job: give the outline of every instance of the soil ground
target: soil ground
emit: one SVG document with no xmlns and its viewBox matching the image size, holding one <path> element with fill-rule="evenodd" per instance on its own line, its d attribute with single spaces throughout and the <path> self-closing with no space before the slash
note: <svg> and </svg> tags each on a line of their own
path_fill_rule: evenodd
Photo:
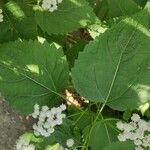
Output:
<svg viewBox="0 0 150 150">
<path fill-rule="evenodd" d="M 17 139 L 19 136 L 26 128 L 23 117 L 22 117 L 18 114 L 13 111 L 0 95 L 0 150 L 15 150 L 14 147 L 15 144 Z"/>
</svg>

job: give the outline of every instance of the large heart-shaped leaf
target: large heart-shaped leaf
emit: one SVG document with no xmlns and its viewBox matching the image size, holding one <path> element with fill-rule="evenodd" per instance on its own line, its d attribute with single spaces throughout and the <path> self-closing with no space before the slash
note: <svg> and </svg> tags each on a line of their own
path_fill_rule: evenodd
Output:
<svg viewBox="0 0 150 150">
<path fill-rule="evenodd" d="M 68 69 L 68 65 L 64 55 L 62 49 L 58 49 L 53 45 L 50 46 L 49 44 L 45 43 L 42 46 L 40 43 L 31 41 L 29 42 L 24 41 L 24 42 L 17 41 L 17 42 L 8 43 L 0 46 L 0 90 L 13 107 L 26 114 L 31 113 L 33 109 L 33 105 L 36 103 L 43 105 L 47 104 L 52 106 L 55 102 L 63 88 L 65 88 L 66 84 L 68 81 L 69 72 Z"/>
<path fill-rule="evenodd" d="M 117 137 L 118 133 L 116 129 L 115 130 L 116 122 L 117 121 L 108 120 L 110 121 L 100 121 L 95 124 L 93 128 L 89 125 L 89 126 L 85 128 L 84 132 L 85 140 L 88 136 L 89 140 L 89 145 L 92 150 L 99 150 L 103 148 L 109 144 L 111 144 L 113 142 L 117 141 Z"/>
<path fill-rule="evenodd" d="M 144 18 L 143 13 L 136 15 L 132 18 L 128 18 L 122 21 L 109 31 L 107 31 L 92 42 L 85 48 L 84 52 L 80 53 L 78 59 L 75 63 L 75 66 L 72 71 L 74 85 L 78 92 L 83 96 L 92 101 L 99 102 L 104 102 L 108 105 L 115 109 L 120 110 L 124 110 L 130 108 L 135 108 L 143 103 L 150 102 L 150 68 L 149 70 L 150 63 L 148 62 L 150 57 L 150 33 L 147 29 L 149 24 L 148 25 L 148 20 L 142 19 Z"/>
<path fill-rule="evenodd" d="M 63 0 L 61 4 L 59 4 L 58 10 L 55 11 L 51 13 L 47 11 L 37 11 L 36 14 L 36 19 L 38 24 L 41 28 L 41 29 L 49 34 L 61 34 L 66 33 L 70 31 L 76 30 L 77 28 L 86 26 L 88 24 L 95 21 L 96 17 L 92 10 L 86 1 L 87 0 Z"/>
</svg>

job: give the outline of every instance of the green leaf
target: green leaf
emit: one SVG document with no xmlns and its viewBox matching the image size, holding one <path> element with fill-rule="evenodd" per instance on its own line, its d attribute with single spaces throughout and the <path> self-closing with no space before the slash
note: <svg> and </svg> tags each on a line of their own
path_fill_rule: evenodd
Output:
<svg viewBox="0 0 150 150">
<path fill-rule="evenodd" d="M 30 42 L 25 41 L 21 42 L 17 41 L 9 43 L 0 45 L 0 90 L 5 97 L 10 103 L 14 107 L 18 110 L 26 114 L 30 114 L 33 110 L 33 106 L 36 102 L 41 105 L 46 105 L 52 106 L 57 103 L 56 99 L 60 96 L 62 89 L 66 87 L 68 80 L 69 76 L 68 65 L 65 57 L 63 53 L 62 49 L 58 49 L 53 45 L 50 46 L 48 43 L 41 44 L 37 42 L 29 41 Z"/>
<path fill-rule="evenodd" d="M 102 19 L 107 19 L 115 17 L 125 16 L 127 15 L 131 15 L 136 12 L 140 10 L 137 4 L 132 0 L 125 0 L 127 1 L 121 0 L 102 0 L 104 1 L 100 1 L 97 5 L 96 9 L 95 9 L 97 16 L 98 16 Z"/>
<path fill-rule="evenodd" d="M 149 40 L 150 42 L 150 32 L 141 24 L 146 23 L 144 19 L 141 18 L 144 17 L 142 12 L 138 17 L 138 19 L 134 17 L 123 20 L 113 28 L 111 30 L 107 31 L 85 47 L 84 52 L 80 53 L 78 59 L 75 63 L 75 66 L 72 70 L 73 81 L 76 89 L 79 94 L 92 101 L 97 102 L 103 102 L 110 106 L 111 108 L 122 111 L 127 109 L 131 109 L 136 108 L 143 103 L 150 102 L 150 91 L 149 93 L 150 85 L 150 72 L 149 68 L 150 62 L 149 63 L 150 53 L 149 54 L 150 47 Z M 140 18 L 143 21 L 140 23 Z"/>
<path fill-rule="evenodd" d="M 19 137 L 22 137 L 30 141 L 31 142 L 35 143 L 39 143 L 43 141 L 41 140 L 43 139 L 35 137 L 33 133 L 27 132 L 24 133 L 24 134 Z"/>
<path fill-rule="evenodd" d="M 150 1 L 148 1 L 145 6 L 145 8 L 141 11 L 137 13 L 133 16 L 133 19 L 137 21 L 138 22 L 139 21 L 141 25 L 142 25 L 148 29 L 149 31 L 150 27 Z M 140 18 L 140 22 L 139 20 Z"/>
<path fill-rule="evenodd" d="M 78 128 L 79 127 L 77 127 L 73 125 L 73 121 L 69 120 L 70 119 L 66 119 L 62 122 L 64 123 L 60 126 L 58 126 L 55 128 L 55 132 L 54 132 L 57 142 L 61 144 L 63 147 L 67 147 L 66 142 L 68 139 L 73 139 L 75 143 L 74 146 L 78 146 L 80 142 L 81 138 L 80 132 Z"/>
<path fill-rule="evenodd" d="M 86 0 L 92 8 L 94 8 L 96 4 L 96 1 L 94 0 Z"/>
<path fill-rule="evenodd" d="M 144 114 L 148 119 L 149 121 L 150 119 L 150 106 L 145 112 Z"/>
<path fill-rule="evenodd" d="M 63 34 L 77 29 L 81 27 L 84 27 L 89 24 L 95 21 L 96 17 L 92 10 L 86 1 L 87 0 L 63 0 L 61 4 L 58 6 L 58 10 L 55 11 L 51 13 L 47 11 L 36 11 L 36 19 L 38 24 L 41 28 L 41 29 L 49 34 Z"/>
<path fill-rule="evenodd" d="M 52 146 L 57 143 L 55 138 L 53 133 L 50 137 L 44 138 L 46 137 L 36 137 L 33 133 L 27 132 L 28 133 L 23 133 L 25 134 L 21 135 L 21 137 L 25 137 L 24 138 L 29 140 L 31 144 L 32 143 L 36 146 L 36 150 L 50 150 L 50 148 L 58 147 L 56 146 Z"/>
<path fill-rule="evenodd" d="M 99 1 L 94 10 L 95 10 L 96 15 L 101 19 L 103 20 L 107 17 L 108 9 L 108 1 L 106 0 L 101 0 L 103 1 Z"/>
<path fill-rule="evenodd" d="M 143 7 L 144 7 L 147 1 L 148 0 L 134 0 L 137 4 Z"/>
<path fill-rule="evenodd" d="M 53 147 L 53 145 L 57 143 L 55 137 L 53 133 L 52 135 L 46 138 L 44 138 L 42 137 L 40 142 L 36 144 L 36 149 L 38 150 L 50 150 L 51 147 Z M 48 148 L 49 146 L 49 149 Z"/>
<path fill-rule="evenodd" d="M 37 35 L 37 29 L 34 12 L 33 12 L 31 8 L 24 3 L 23 0 L 12 0 L 8 2 L 4 5 L 3 13 L 4 17 L 4 21 L 0 23 L 0 43 L 2 43 L 12 40 L 10 41 L 17 39 L 17 38 L 30 39 L 35 39 Z"/>
<path fill-rule="evenodd" d="M 53 145 L 47 146 L 48 147 L 44 150 L 67 150 L 65 149 L 58 143 Z"/>
<path fill-rule="evenodd" d="M 117 141 L 117 137 L 118 133 L 116 129 L 115 130 L 116 122 L 117 121 L 108 121 L 104 120 L 106 121 L 100 121 L 95 124 L 91 132 L 90 133 L 91 126 L 87 126 L 89 127 L 85 128 L 84 133 L 85 138 L 88 137 L 89 137 L 89 145 L 92 150 L 99 150 L 103 148 L 109 144 L 110 144 L 115 141 Z"/>
<path fill-rule="evenodd" d="M 82 111 L 80 111 L 76 108 L 73 109 L 71 106 L 69 109 L 68 107 L 68 112 L 71 117 L 68 118 L 72 118 L 70 119 L 74 121 L 74 122 L 73 124 L 77 126 L 81 131 L 87 126 L 93 123 L 95 117 L 95 113 L 87 109 Z M 75 115 L 72 115 L 73 114 Z"/>
<path fill-rule="evenodd" d="M 48 41 L 50 43 L 57 43 L 57 44 L 62 46 L 60 47 L 65 47 L 66 43 L 66 35 L 56 34 L 52 34 L 50 35 L 44 32 L 43 33 L 43 29 L 42 31 L 40 27 L 38 27 L 38 35 L 39 37 L 37 38 L 43 38 L 47 40 L 45 41 Z"/>
<path fill-rule="evenodd" d="M 74 65 L 75 58 L 76 60 L 80 51 L 84 51 L 83 50 L 85 46 L 88 42 L 83 40 L 78 40 L 78 42 L 70 48 L 66 50 L 65 54 L 66 54 L 67 59 L 69 63 L 70 68 L 72 68 Z"/>
<path fill-rule="evenodd" d="M 117 149 L 126 150 L 135 150 L 135 146 L 131 141 L 128 141 L 124 142 L 116 142 L 111 144 L 107 146 L 103 149 L 101 150 L 119 150 Z"/>
<path fill-rule="evenodd" d="M 132 111 L 128 109 L 124 111 L 126 112 L 123 113 L 123 119 L 128 122 L 132 115 Z"/>
</svg>

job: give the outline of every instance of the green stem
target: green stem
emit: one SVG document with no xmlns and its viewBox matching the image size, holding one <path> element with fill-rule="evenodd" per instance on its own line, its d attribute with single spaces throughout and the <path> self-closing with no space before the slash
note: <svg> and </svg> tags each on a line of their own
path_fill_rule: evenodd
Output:
<svg viewBox="0 0 150 150">
<path fill-rule="evenodd" d="M 99 112 L 98 110 L 98 112 L 94 121 L 93 122 L 92 127 L 90 129 L 89 133 L 86 137 L 85 141 L 83 145 L 84 148 L 85 146 L 85 149 L 83 150 L 88 150 L 89 143 L 88 145 L 90 138 L 91 134 L 96 122 L 97 122 L 98 119 L 101 112 L 101 108 Z M 99 108 L 97 109 L 99 110 Z"/>
</svg>

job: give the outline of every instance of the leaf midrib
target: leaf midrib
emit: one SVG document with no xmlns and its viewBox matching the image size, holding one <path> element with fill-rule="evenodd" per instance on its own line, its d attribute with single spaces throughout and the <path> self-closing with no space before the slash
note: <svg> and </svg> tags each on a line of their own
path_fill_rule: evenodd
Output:
<svg viewBox="0 0 150 150">
<path fill-rule="evenodd" d="M 23 73 L 19 72 L 23 77 L 25 77 L 36 84 L 42 87 L 55 94 L 59 96 L 61 95 L 55 91 L 54 91 L 48 87 L 39 82 L 34 79 Z M 13 69 L 7 66 L 0 61 L 1 64 L 0 65 L 12 71 L 15 71 Z"/>
<path fill-rule="evenodd" d="M 118 74 L 119 68 L 120 70 L 121 61 L 123 57 L 124 52 L 126 51 L 127 47 L 129 44 L 132 38 L 136 32 L 136 28 L 135 28 L 132 33 L 130 37 L 129 38 L 129 39 L 126 44 L 124 48 L 119 57 L 119 58 L 116 68 L 114 75 L 112 79 L 112 80 L 109 91 L 108 92 L 105 102 L 106 104 L 109 98 L 114 85 L 116 79 Z M 136 27 L 138 24 L 137 22 Z"/>
</svg>

